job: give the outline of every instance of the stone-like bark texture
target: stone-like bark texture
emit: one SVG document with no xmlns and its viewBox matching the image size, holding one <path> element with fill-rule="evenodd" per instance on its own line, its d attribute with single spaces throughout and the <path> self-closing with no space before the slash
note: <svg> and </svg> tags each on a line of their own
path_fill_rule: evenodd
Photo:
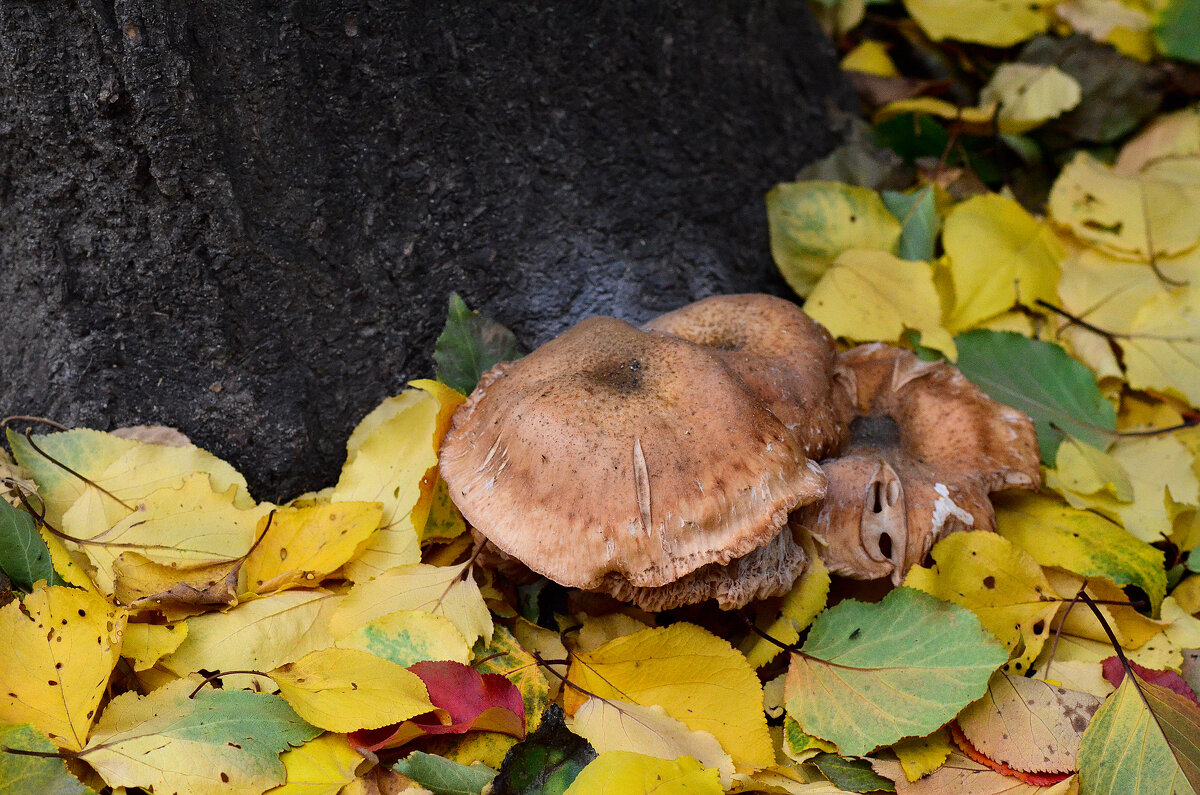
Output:
<svg viewBox="0 0 1200 795">
<path fill-rule="evenodd" d="M 431 354 L 450 290 L 515 330 L 525 346 L 534 346 L 587 314 L 606 313 L 637 321 L 715 292 L 782 289 L 768 257 L 762 194 L 834 144 L 828 109 L 849 101 L 830 48 L 798 0 L 611 2 L 511 0 L 444 2 L 206 0 L 3 0 L 0 14 L 0 413 L 35 413 L 100 428 L 139 423 L 172 424 L 246 472 L 258 497 L 276 499 L 334 481 L 350 428 L 382 398 L 432 370 Z"/>
</svg>

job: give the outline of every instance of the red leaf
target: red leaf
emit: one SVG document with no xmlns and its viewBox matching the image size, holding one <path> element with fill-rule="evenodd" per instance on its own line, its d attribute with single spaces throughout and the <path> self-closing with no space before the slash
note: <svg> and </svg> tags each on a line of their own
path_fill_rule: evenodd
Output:
<svg viewBox="0 0 1200 795">
<path fill-rule="evenodd" d="M 1133 661 L 1128 661 L 1135 673 L 1142 679 L 1170 690 L 1190 700 L 1195 703 L 1200 704 L 1196 694 L 1183 678 L 1176 672 L 1167 670 L 1149 669 Z M 1111 656 L 1102 661 L 1102 672 L 1105 679 L 1114 687 L 1119 687 L 1125 676 L 1125 670 L 1119 659 L 1115 656 Z"/>
<path fill-rule="evenodd" d="M 953 739 L 963 753 L 976 762 L 986 766 L 1005 776 L 1016 778 L 1032 786 L 1051 786 L 1070 777 L 1073 773 L 1040 773 L 1019 771 L 1003 763 L 991 759 L 978 750 L 967 738 L 956 721 L 952 721 L 949 725 Z"/>
<path fill-rule="evenodd" d="M 350 742 L 358 748 L 372 751 L 398 747 L 418 737 L 427 735 L 460 734 L 473 730 L 497 731 L 523 739 L 525 735 L 525 714 L 524 703 L 518 688 L 500 674 L 480 674 L 472 667 L 453 661 L 429 661 L 412 664 L 408 669 L 419 676 L 425 684 L 431 701 L 437 709 L 401 723 L 372 730 L 359 730 L 348 735 Z"/>
</svg>

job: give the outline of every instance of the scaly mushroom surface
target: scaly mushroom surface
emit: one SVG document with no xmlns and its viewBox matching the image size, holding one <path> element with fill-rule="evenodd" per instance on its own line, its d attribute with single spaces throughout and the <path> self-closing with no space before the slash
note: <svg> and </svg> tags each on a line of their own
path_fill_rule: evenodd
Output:
<svg viewBox="0 0 1200 795">
<path fill-rule="evenodd" d="M 734 563 L 738 573 L 753 573 L 778 564 L 788 571 L 760 577 L 772 593 L 783 592 L 803 569 L 803 551 L 788 546 L 787 512 L 824 496 L 825 478 L 799 441 L 727 365 L 702 346 L 660 331 L 642 331 L 618 319 L 598 317 L 587 319 L 522 359 L 492 368 L 457 413 L 441 447 L 441 473 L 465 519 L 502 552 L 562 585 L 610 592 L 654 610 L 718 597 L 726 607 L 739 606 L 765 590 L 715 575 L 712 568 Z"/>
<path fill-rule="evenodd" d="M 820 459 L 836 450 L 844 436 L 853 413 L 848 394 L 834 386 L 836 347 L 830 334 L 792 302 L 762 293 L 710 297 L 663 315 L 645 324 L 643 328 L 665 331 L 707 347 L 745 381 L 748 387 L 797 435 L 809 457 Z"/>
<path fill-rule="evenodd" d="M 837 456 L 820 462 L 830 484 L 824 501 L 806 506 L 793 515 L 791 522 L 810 530 L 830 571 L 858 579 L 890 578 L 898 586 L 911 566 L 921 562 L 936 540 L 957 530 L 995 530 L 995 515 L 988 493 L 1007 488 L 1038 489 L 1041 480 L 1038 447 L 1033 424 L 1027 416 L 988 397 L 947 362 L 924 362 L 908 350 L 877 343 L 857 347 L 838 357 L 837 378 L 851 398 L 856 412 L 845 444 Z"/>
</svg>

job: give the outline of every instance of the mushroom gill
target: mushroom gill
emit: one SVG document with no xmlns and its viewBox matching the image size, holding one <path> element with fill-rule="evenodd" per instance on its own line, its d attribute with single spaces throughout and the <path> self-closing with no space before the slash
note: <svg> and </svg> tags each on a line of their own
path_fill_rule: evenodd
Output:
<svg viewBox="0 0 1200 795">
<path fill-rule="evenodd" d="M 830 482 L 824 501 L 803 507 L 791 517 L 792 525 L 809 529 L 829 570 L 856 579 L 890 578 L 898 585 L 912 566 L 920 562 L 935 542 L 948 533 L 968 529 L 995 530 L 995 515 L 988 493 L 1007 488 L 1037 489 L 1040 484 L 1039 454 L 1033 424 L 1025 414 L 992 400 L 947 362 L 924 362 L 909 351 L 877 343 L 860 346 L 840 355 L 837 367 L 838 380 L 852 401 L 855 411 L 847 439 L 837 456 L 820 463 Z"/>
</svg>

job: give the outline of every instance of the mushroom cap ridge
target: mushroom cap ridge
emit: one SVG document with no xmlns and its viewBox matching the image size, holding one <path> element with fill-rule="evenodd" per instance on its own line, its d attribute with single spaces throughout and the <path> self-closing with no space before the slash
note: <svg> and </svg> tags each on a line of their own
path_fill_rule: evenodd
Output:
<svg viewBox="0 0 1200 795">
<path fill-rule="evenodd" d="M 834 385 L 836 348 L 831 334 L 791 301 L 764 294 L 740 294 L 710 297 L 655 318 L 642 328 L 664 331 L 712 349 L 714 354 L 729 366 L 800 439 L 808 456 L 819 459 L 835 451 L 846 433 L 853 411 L 847 393 Z"/>
<path fill-rule="evenodd" d="M 663 332 L 644 332 L 615 318 L 595 317 L 583 321 L 523 359 L 493 367 L 457 413 L 441 447 L 441 473 L 465 518 L 502 551 L 551 579 L 570 587 L 595 588 L 614 575 L 636 586 L 661 586 L 709 563 L 727 563 L 769 542 L 785 524 L 788 511 L 824 496 L 826 479 L 783 425 L 726 365 L 699 346 Z"/>
</svg>

